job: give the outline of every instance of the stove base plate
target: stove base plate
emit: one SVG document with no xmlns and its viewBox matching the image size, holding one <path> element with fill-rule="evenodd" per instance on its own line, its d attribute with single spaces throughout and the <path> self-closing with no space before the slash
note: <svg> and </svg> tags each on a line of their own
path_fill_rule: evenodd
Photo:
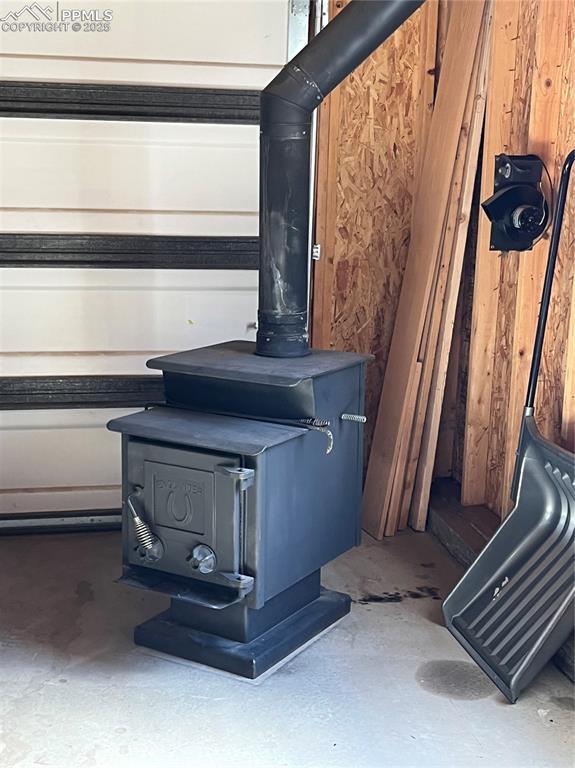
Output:
<svg viewBox="0 0 575 768">
<path fill-rule="evenodd" d="M 323 589 L 318 597 L 250 642 L 242 643 L 182 625 L 174 621 L 169 609 L 135 628 L 134 639 L 136 644 L 233 673 L 246 678 L 255 679 L 350 612 L 351 600 L 347 594 Z"/>
</svg>

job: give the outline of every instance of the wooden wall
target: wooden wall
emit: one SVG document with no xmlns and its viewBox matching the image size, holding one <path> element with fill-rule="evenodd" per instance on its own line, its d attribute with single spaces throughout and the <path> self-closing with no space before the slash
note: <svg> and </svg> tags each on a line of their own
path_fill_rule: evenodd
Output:
<svg viewBox="0 0 575 768">
<path fill-rule="evenodd" d="M 485 504 L 503 516 L 511 508 L 509 495 L 534 334 L 548 246 L 547 237 L 530 252 L 501 254 L 489 251 L 489 223 L 480 215 L 475 269 L 464 450 L 462 496 L 465 504 Z M 575 2 L 571 0 L 496 0 L 494 7 L 494 33 L 485 132 L 481 200 L 491 194 L 493 186 L 493 157 L 499 153 L 536 153 L 544 159 L 555 186 L 567 151 L 575 146 L 575 75 L 573 51 L 575 23 Z M 575 427 L 574 388 L 575 342 L 573 302 L 573 244 L 575 233 L 575 195 L 571 193 L 559 258 L 540 378 L 536 412 L 541 431 L 552 440 L 568 443 Z"/>
<path fill-rule="evenodd" d="M 453 355 L 437 470 L 461 479 L 464 504 L 486 504 L 502 516 L 509 508 L 509 492 L 548 243 L 547 237 L 532 252 L 500 254 L 489 251 L 489 224 L 477 204 L 492 193 L 494 154 L 535 152 L 544 158 L 555 185 L 566 152 L 575 145 L 575 85 L 574 58 L 575 0 L 494 0 L 494 23 L 481 175 L 475 203 L 476 226 L 471 222 Z M 389 350 L 409 241 L 416 170 L 425 149 L 426 125 L 432 110 L 438 68 L 453 0 L 428 3 L 334 92 L 320 110 L 316 240 L 321 246 L 321 257 L 314 270 L 313 343 L 317 346 L 374 353 L 367 384 L 367 448 L 370 442 Z M 572 252 L 575 235 L 575 193 L 570 195 L 543 360 L 538 400 L 538 418 L 545 435 L 573 448 L 575 437 L 575 320 Z M 339 0 L 331 5 L 333 14 L 344 5 Z"/>
<path fill-rule="evenodd" d="M 316 242 L 321 245 L 321 256 L 314 273 L 313 344 L 317 347 L 368 352 L 375 355 L 375 361 L 369 368 L 367 385 L 368 445 L 372 434 L 408 249 L 415 173 L 424 149 L 426 128 L 433 104 L 438 11 L 437 0 L 430 0 L 334 92 L 320 108 Z M 332 15 L 346 5 L 338 0 L 331 7 Z"/>
</svg>

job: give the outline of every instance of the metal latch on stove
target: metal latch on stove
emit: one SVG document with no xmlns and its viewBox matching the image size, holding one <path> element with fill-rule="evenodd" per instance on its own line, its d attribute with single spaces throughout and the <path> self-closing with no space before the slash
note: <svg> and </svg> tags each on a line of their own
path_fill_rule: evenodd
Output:
<svg viewBox="0 0 575 768">
<path fill-rule="evenodd" d="M 255 474 L 255 470 L 246 468 L 234 467 L 220 465 L 216 468 L 218 472 L 234 480 L 238 485 L 240 491 L 244 491 L 253 485 Z"/>
</svg>

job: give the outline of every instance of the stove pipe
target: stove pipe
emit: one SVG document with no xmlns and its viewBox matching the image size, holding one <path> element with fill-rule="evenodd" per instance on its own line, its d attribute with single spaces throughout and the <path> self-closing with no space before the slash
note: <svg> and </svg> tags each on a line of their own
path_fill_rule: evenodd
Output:
<svg viewBox="0 0 575 768">
<path fill-rule="evenodd" d="M 311 116 L 314 110 L 329 93 L 412 14 L 425 0 L 351 0 L 348 6 L 336 17 L 297 55 L 287 64 L 261 94 L 260 139 L 260 258 L 258 326 L 256 354 L 274 357 L 299 357 L 309 354 L 308 310 L 308 244 Z"/>
</svg>

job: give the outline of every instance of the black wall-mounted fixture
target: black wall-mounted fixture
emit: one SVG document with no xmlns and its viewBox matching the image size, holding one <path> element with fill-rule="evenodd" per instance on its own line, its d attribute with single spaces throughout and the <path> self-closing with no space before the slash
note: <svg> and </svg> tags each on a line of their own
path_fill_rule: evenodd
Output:
<svg viewBox="0 0 575 768">
<path fill-rule="evenodd" d="M 545 167 L 542 159 L 535 155 L 510 155 L 503 154 L 495 156 L 494 194 L 481 205 L 491 223 L 490 249 L 501 251 L 519 251 L 530 250 L 545 231 L 550 221 L 550 210 L 542 188 L 542 174 Z"/>
</svg>

